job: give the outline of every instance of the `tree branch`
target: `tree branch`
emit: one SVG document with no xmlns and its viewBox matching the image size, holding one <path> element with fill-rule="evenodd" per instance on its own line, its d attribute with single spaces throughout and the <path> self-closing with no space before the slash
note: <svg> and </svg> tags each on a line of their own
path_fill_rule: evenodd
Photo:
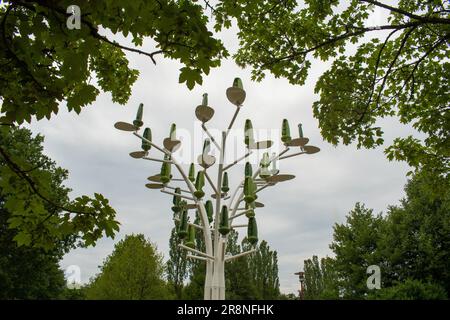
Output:
<svg viewBox="0 0 450 320">
<path fill-rule="evenodd" d="M 371 27 L 362 28 L 358 28 L 358 30 L 350 32 L 346 32 L 333 38 L 331 38 L 316 45 L 308 49 L 296 52 L 290 55 L 289 55 L 275 59 L 269 63 L 261 64 L 261 68 L 269 66 L 284 60 L 288 60 L 296 58 L 298 56 L 305 55 L 316 50 L 326 46 L 331 45 L 337 42 L 345 39 L 350 37 L 362 35 L 368 32 L 383 30 L 400 30 L 421 25 L 423 23 L 417 22 L 411 22 L 399 25 L 386 25 Z"/>
<path fill-rule="evenodd" d="M 449 24 L 450 24 L 450 19 L 441 18 L 433 17 L 427 17 L 421 16 L 411 13 L 399 8 L 390 6 L 375 0 L 359 0 L 362 2 L 366 2 L 385 9 L 404 15 L 412 19 L 427 23 Z"/>
<path fill-rule="evenodd" d="M 406 85 L 409 81 L 414 75 L 415 72 L 422 61 L 426 58 L 439 46 L 446 41 L 449 37 L 449 35 L 446 35 L 448 36 L 441 39 L 437 42 L 423 55 L 418 59 L 413 68 L 413 69 L 408 77 L 405 79 L 404 84 L 401 89 L 400 91 L 403 90 Z"/>
<path fill-rule="evenodd" d="M 414 74 L 421 62 L 427 57 L 439 46 L 445 42 L 450 38 L 450 34 L 447 35 L 447 36 L 441 39 L 437 42 L 423 55 L 414 63 L 414 65 L 413 69 L 409 75 L 404 81 L 404 83 L 401 88 L 397 91 L 397 93 L 390 98 L 386 103 L 388 103 L 402 91 L 403 91 L 410 79 L 414 77 Z"/>
<path fill-rule="evenodd" d="M 386 46 L 386 45 L 389 40 L 398 30 L 399 29 L 395 29 L 387 36 L 383 44 L 380 49 L 378 54 L 377 59 L 375 66 L 374 73 L 374 77 L 372 83 L 372 88 L 370 96 L 366 105 L 366 111 L 372 100 L 373 95 L 375 90 L 375 87 L 377 79 L 377 73 L 382 54 L 382 52 Z"/>
<path fill-rule="evenodd" d="M 26 171 L 22 170 L 9 156 L 5 150 L 0 146 L 0 154 L 5 160 L 8 166 L 15 174 L 27 182 L 31 189 L 33 193 L 43 200 L 51 205 L 55 208 L 68 212 L 80 214 L 85 215 L 95 215 L 92 213 L 74 210 L 65 207 L 57 204 L 42 194 L 38 189 L 34 181 L 27 175 Z"/>
<path fill-rule="evenodd" d="M 27 63 L 18 57 L 12 50 L 9 45 L 8 40 L 6 36 L 7 33 L 6 28 L 6 22 L 11 10 L 15 8 L 15 4 L 10 4 L 12 5 L 8 6 L 1 22 L 2 38 L 3 41 L 8 54 L 12 57 L 11 58 L 17 62 L 18 66 L 31 80 L 33 82 L 38 86 L 40 90 L 47 92 L 52 95 L 60 99 L 62 98 L 55 92 L 53 92 L 44 86 L 38 81 L 29 68 Z"/>
<path fill-rule="evenodd" d="M 208 0 L 204 0 L 205 6 L 205 7 L 210 9 L 212 13 L 215 13 L 216 11 L 216 9 L 210 4 Z"/>
<path fill-rule="evenodd" d="M 148 52 L 134 48 L 122 45 L 115 41 L 110 40 L 105 36 L 99 34 L 97 28 L 89 21 L 82 17 L 81 18 L 81 22 L 89 28 L 90 33 L 93 37 L 99 40 L 107 43 L 111 45 L 124 50 L 141 54 L 148 56 L 156 66 L 156 62 L 153 56 L 166 52 L 163 50 L 157 50 L 153 52 Z M 52 5 L 46 1 L 35 1 L 35 3 L 39 5 L 48 9 L 53 12 L 56 12 L 66 17 L 70 17 L 70 12 L 69 14 L 64 10 L 56 6 Z M 29 4 L 30 3 L 25 3 L 21 1 L 11 1 L 14 3 L 21 6 L 33 11 L 36 12 L 34 6 Z"/>
<path fill-rule="evenodd" d="M 378 93 L 376 104 L 376 108 L 378 107 L 381 97 L 382 91 L 383 91 L 388 78 L 390 73 L 391 73 L 392 68 L 400 55 L 402 50 L 404 47 L 408 38 L 412 32 L 413 32 L 416 27 L 412 27 L 412 28 L 408 30 L 402 40 L 398 50 L 393 60 L 392 60 L 384 77 Z"/>
</svg>

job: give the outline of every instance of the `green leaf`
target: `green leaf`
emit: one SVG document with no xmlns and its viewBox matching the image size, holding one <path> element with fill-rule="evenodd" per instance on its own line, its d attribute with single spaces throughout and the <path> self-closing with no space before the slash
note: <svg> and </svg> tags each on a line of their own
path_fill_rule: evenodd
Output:
<svg viewBox="0 0 450 320">
<path fill-rule="evenodd" d="M 31 235 L 27 233 L 23 232 L 19 232 L 13 239 L 15 241 L 16 241 L 18 246 L 26 246 L 30 244 L 31 242 Z"/>
</svg>

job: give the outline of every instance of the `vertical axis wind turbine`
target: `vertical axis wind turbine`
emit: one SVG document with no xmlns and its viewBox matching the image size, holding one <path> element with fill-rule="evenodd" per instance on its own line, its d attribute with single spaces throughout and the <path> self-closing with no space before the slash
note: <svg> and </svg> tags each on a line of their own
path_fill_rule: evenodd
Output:
<svg viewBox="0 0 450 320">
<path fill-rule="evenodd" d="M 320 151 L 318 147 L 307 145 L 309 139 L 303 136 L 302 124 L 298 125 L 299 137 L 293 139 L 290 134 L 289 122 L 285 118 L 282 123 L 282 140 L 284 148 L 279 154 L 264 152 L 257 169 L 253 170 L 251 163 L 246 161 L 244 177 L 230 193 L 228 172 L 234 165 L 247 159 L 255 149 L 269 149 L 274 144 L 271 140 L 255 141 L 251 119 L 245 121 L 244 141 L 246 146 L 245 155 L 228 164 L 224 163 L 227 137 L 246 98 L 241 79 L 235 78 L 232 86 L 226 90 L 226 97 L 236 107 L 235 112 L 227 128 L 221 132 L 221 139 L 219 144 L 210 133 L 205 124 L 214 116 L 214 109 L 208 105 L 208 94 L 203 95 L 202 104 L 196 107 L 195 114 L 208 138 L 204 142 L 202 154 L 197 157 L 197 164 L 191 163 L 187 174 L 174 153 L 182 146 L 176 135 L 176 124 L 171 124 L 169 137 L 164 139 L 161 147 L 153 142 L 151 129 L 147 126 L 141 135 L 139 131 L 143 124 L 143 103 L 139 105 L 137 115 L 133 123 L 121 122 L 114 123 L 115 128 L 132 133 L 141 140 L 141 150 L 129 153 L 132 158 L 161 162 L 161 173 L 147 178 L 151 181 L 145 185 L 151 189 L 157 189 L 173 197 L 173 209 L 178 236 L 183 241 L 179 245 L 180 249 L 190 251 L 189 258 L 204 261 L 206 265 L 204 300 L 225 300 L 225 283 L 224 268 L 226 262 L 253 253 L 258 240 L 258 236 L 255 209 L 265 205 L 256 201 L 260 191 L 281 182 L 293 179 L 294 175 L 280 174 L 276 164 L 277 161 L 305 154 L 313 154 Z M 231 256 L 226 254 L 226 245 L 229 232 L 238 228 L 247 228 L 247 239 L 253 245 L 253 249 Z M 220 154 L 217 166 L 217 178 L 215 183 L 209 173 L 216 162 L 216 158 L 210 154 L 212 144 Z M 205 245 L 205 252 L 195 248 L 195 231 L 202 232 Z M 200 225 L 189 221 L 189 210 L 196 210 L 200 221 Z M 204 190 L 206 180 L 213 191 L 211 199 L 205 200 Z M 162 154 L 163 158 L 154 158 L 147 156 L 152 147 Z M 235 220 L 244 216 L 248 219 L 246 223 L 237 224 Z M 173 165 L 181 176 L 177 178 L 172 175 Z M 298 147 L 300 151 L 287 155 L 288 150 Z M 186 189 L 171 183 L 185 183 Z M 195 173 L 196 164 L 202 168 Z"/>
</svg>

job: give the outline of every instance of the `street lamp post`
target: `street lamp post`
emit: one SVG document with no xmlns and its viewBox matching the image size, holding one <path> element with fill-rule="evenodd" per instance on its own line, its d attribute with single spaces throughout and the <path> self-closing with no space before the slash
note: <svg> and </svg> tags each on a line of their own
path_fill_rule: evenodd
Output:
<svg viewBox="0 0 450 320">
<path fill-rule="evenodd" d="M 226 97 L 236 107 L 235 112 L 227 128 L 221 132 L 221 140 L 217 142 L 205 125 L 214 115 L 214 109 L 209 106 L 207 93 L 203 95 L 202 104 L 196 107 L 195 115 L 202 124 L 202 128 L 209 138 L 205 140 L 202 153 L 197 159 L 197 163 L 201 168 L 195 176 L 195 163 L 190 164 L 187 174 L 174 153 L 181 147 L 181 141 L 176 138 L 176 125 L 172 124 L 169 137 L 163 140 L 163 145 L 159 146 L 153 142 L 151 128 L 145 128 L 142 135 L 139 131 L 143 124 L 143 104 L 139 105 L 134 123 L 118 122 L 113 125 L 119 130 L 131 132 L 141 140 L 141 150 L 129 153 L 131 157 L 160 162 L 162 167 L 160 174 L 149 177 L 146 187 L 156 189 L 173 197 L 173 208 L 178 228 L 178 235 L 184 242 L 179 244 L 179 249 L 190 251 L 188 258 L 206 262 L 206 272 L 204 292 L 204 300 L 225 300 L 225 280 L 224 271 L 226 262 L 253 253 L 255 248 L 233 256 L 226 255 L 226 244 L 230 229 L 247 228 L 247 239 L 254 247 L 258 241 L 258 234 L 255 213 L 255 209 L 264 205 L 256 200 L 258 193 L 264 189 L 296 177 L 288 174 L 280 174 L 274 162 L 304 154 L 313 154 L 319 152 L 319 148 L 308 145 L 309 139 L 303 136 L 302 124 L 298 124 L 299 138 L 291 138 L 288 120 L 284 119 L 282 125 L 282 141 L 285 148 L 277 154 L 265 152 L 258 167 L 254 172 L 250 162 L 245 163 L 245 176 L 231 193 L 229 187 L 228 172 L 235 164 L 248 158 L 254 150 L 271 148 L 273 140 L 255 141 L 251 119 L 246 119 L 244 139 L 247 151 L 245 155 L 228 164 L 224 164 L 227 137 L 245 101 L 246 93 L 239 78 L 235 78 L 232 86 L 226 90 Z M 210 154 L 211 142 L 219 153 L 219 160 L 217 164 L 217 178 L 215 183 L 210 175 L 211 169 L 216 163 L 216 158 Z M 195 230 L 202 231 L 205 245 L 205 253 L 195 248 Z M 197 209 L 201 224 L 190 223 L 188 216 L 191 209 Z M 208 201 L 203 190 L 206 180 L 214 192 Z M 163 158 L 147 157 L 152 146 L 162 154 Z M 245 215 L 248 219 L 247 223 L 239 224 L 234 221 Z M 182 177 L 175 178 L 170 171 L 173 165 Z M 186 189 L 170 184 L 172 182 L 184 182 Z M 299 148 L 299 152 L 287 154 L 291 148 Z M 215 201 L 215 207 L 211 201 Z"/>
</svg>

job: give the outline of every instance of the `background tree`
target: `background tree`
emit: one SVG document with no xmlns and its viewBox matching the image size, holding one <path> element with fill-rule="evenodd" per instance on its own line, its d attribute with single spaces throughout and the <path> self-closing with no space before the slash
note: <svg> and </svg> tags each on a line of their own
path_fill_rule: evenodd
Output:
<svg viewBox="0 0 450 320">
<path fill-rule="evenodd" d="M 41 248 L 19 247 L 13 239 L 17 234 L 13 229 L 9 229 L 7 221 L 10 217 L 9 212 L 4 209 L 4 202 L 0 199 L 0 299 L 56 299 L 61 298 L 65 291 L 66 283 L 63 272 L 59 266 L 59 262 L 62 257 L 62 249 L 60 248 L 49 251 L 45 251 Z"/>
<path fill-rule="evenodd" d="M 101 271 L 91 282 L 86 292 L 87 299 L 122 299 L 133 300 L 166 299 L 170 298 L 168 287 L 163 278 L 164 266 L 162 260 L 162 255 L 157 252 L 156 246 L 146 239 L 143 234 L 129 235 L 115 245 L 114 251 L 105 260 L 101 267 Z"/>
<path fill-rule="evenodd" d="M 203 300 L 204 294 L 205 273 L 206 269 L 206 265 L 203 263 L 191 263 L 190 266 L 190 271 L 189 282 L 185 287 L 183 291 L 183 299 L 192 300 Z"/>
<path fill-rule="evenodd" d="M 3 207 L 11 214 L 7 221 L 16 234 L 14 238 L 18 245 L 30 245 L 47 249 L 57 246 L 60 241 L 70 237 L 78 238 L 78 245 L 89 246 L 105 234 L 112 238 L 115 231 L 119 230 L 119 224 L 115 219 L 115 211 L 109 205 L 108 201 L 100 194 L 95 194 L 93 198 L 85 196 L 78 197 L 73 200 L 69 200 L 68 195 L 69 189 L 62 185 L 68 174 L 66 170 L 60 168 L 43 153 L 43 137 L 38 135 L 32 138 L 30 130 L 0 126 L 0 192 L 4 202 Z"/>
<path fill-rule="evenodd" d="M 60 299 L 65 300 L 86 300 L 86 286 L 82 286 L 75 288 L 70 288 L 66 286 L 67 287 L 65 287 Z"/>
<path fill-rule="evenodd" d="M 330 247 L 335 255 L 333 259 L 329 258 L 328 262 L 332 271 L 328 280 L 334 293 L 338 292 L 343 294 L 343 298 L 354 299 L 442 299 L 450 296 L 450 249 L 450 193 L 448 177 L 439 176 L 431 177 L 429 172 L 419 172 L 412 177 L 405 187 L 406 196 L 398 206 L 390 206 L 385 216 L 373 215 L 373 211 L 358 203 L 349 213 L 345 224 L 336 224 L 334 228 L 333 241 Z M 305 274 L 307 282 L 307 294 L 313 299 L 322 298 L 320 288 L 324 286 L 323 267 L 319 267 L 318 259 L 305 261 Z M 381 290 L 368 290 L 366 283 L 368 276 L 366 272 L 368 265 L 379 265 L 381 272 Z"/>
<path fill-rule="evenodd" d="M 177 233 L 178 223 L 176 222 L 174 227 L 171 231 L 171 235 L 169 241 L 169 259 L 166 264 L 168 285 L 173 288 L 172 289 L 177 299 L 183 299 L 183 293 L 184 281 L 188 274 L 187 265 L 186 250 L 182 250 L 177 246 L 180 242 Z"/>
<path fill-rule="evenodd" d="M 429 178 L 428 174 L 417 174 L 408 183 L 405 188 L 406 196 L 399 206 L 390 207 L 386 218 L 387 226 L 380 240 L 380 249 L 387 262 L 384 268 L 385 281 L 393 285 L 399 281 L 403 282 L 408 279 L 420 280 L 424 283 L 430 282 L 442 286 L 450 298 L 450 193 L 448 178 L 441 177 Z M 441 181 L 437 185 L 436 181 Z"/>
<path fill-rule="evenodd" d="M 260 296 L 253 281 L 254 277 L 250 268 L 249 263 L 250 256 L 245 256 L 233 260 L 227 263 L 225 267 L 226 291 L 226 298 L 229 300 L 256 300 Z M 234 255 L 242 252 L 241 246 L 238 242 L 238 234 L 234 229 L 228 234 L 227 253 Z"/>
<path fill-rule="evenodd" d="M 373 216 L 373 210 L 365 208 L 363 204 L 357 203 L 354 209 L 348 213 L 346 224 L 335 224 L 334 228 L 333 241 L 330 246 L 335 255 L 335 266 L 339 281 L 339 286 L 343 288 L 343 297 L 351 299 L 362 299 L 369 291 L 366 284 L 367 278 L 367 267 L 371 265 L 379 265 L 382 270 L 384 268 L 381 264 L 382 260 L 379 256 L 378 248 L 380 239 L 382 235 L 382 228 L 384 221 L 381 215 Z"/>
<path fill-rule="evenodd" d="M 55 299 L 64 296 L 65 283 L 64 274 L 59 266 L 59 262 L 64 254 L 72 247 L 77 240 L 76 236 L 66 234 L 57 229 L 56 220 L 62 223 L 62 219 L 57 219 L 58 210 L 41 199 L 28 193 L 25 186 L 16 176 L 5 174 L 7 165 L 0 157 L 0 299 Z M 43 177 L 49 193 L 48 197 L 55 203 L 62 206 L 69 202 L 68 193 L 71 190 L 62 185 L 68 174 L 67 171 L 59 167 L 49 158 L 42 153 L 42 147 L 43 137 L 38 135 L 33 137 L 30 131 L 26 129 L 14 129 L 9 131 L 9 135 L 3 135 L 0 128 L 0 143 L 13 156 L 19 154 L 27 160 L 30 174 Z M 25 221 L 29 232 L 24 232 L 14 227 Z M 14 194 L 15 186 L 26 190 L 23 195 Z M 23 244 L 33 245 L 39 243 L 50 249 L 45 250 L 41 247 L 20 246 Z M 39 228 L 47 229 L 48 233 L 40 233 L 40 238 L 34 230 Z"/>
<path fill-rule="evenodd" d="M 318 256 L 313 256 L 312 259 L 308 259 L 304 261 L 305 285 L 304 299 L 310 300 L 327 299 L 339 299 L 339 279 L 334 265 L 335 261 L 329 257 L 323 258 L 319 261 Z"/>
<path fill-rule="evenodd" d="M 444 289 L 440 285 L 429 283 L 425 283 L 419 280 L 406 279 L 404 282 L 399 282 L 392 286 L 378 290 L 373 291 L 369 294 L 368 299 L 395 300 L 442 300 L 447 299 L 447 295 Z"/>
<path fill-rule="evenodd" d="M 373 148 L 383 143 L 383 130 L 379 125 L 378 119 L 395 116 L 403 123 L 412 125 L 421 135 L 396 138 L 393 144 L 385 150 L 389 159 L 405 160 L 411 166 L 448 174 L 450 170 L 450 116 L 450 94 L 448 88 L 450 64 L 447 58 L 450 54 L 450 5 L 448 1 L 437 0 L 427 1 L 398 1 L 394 4 L 372 0 L 333 1 L 309 0 L 300 5 L 294 0 L 283 1 L 269 0 L 239 0 L 235 1 L 219 1 L 213 10 L 216 20 L 216 30 L 229 27 L 234 19 L 237 23 L 240 47 L 233 57 L 241 67 L 251 66 L 254 81 L 263 79 L 266 72 L 270 72 L 276 77 L 284 77 L 294 84 L 304 85 L 314 58 L 332 62 L 331 67 L 316 81 L 315 92 L 320 96 L 313 106 L 314 116 L 318 119 L 322 135 L 325 139 L 335 145 L 341 142 L 347 145 L 355 141 L 359 147 Z M 389 16 L 383 21 L 374 21 L 372 14 L 376 8 Z"/>
<path fill-rule="evenodd" d="M 257 251 L 247 258 L 251 276 L 252 276 L 252 281 L 255 285 L 258 296 L 258 299 L 269 300 L 279 299 L 278 298 L 280 294 L 279 287 L 278 266 L 277 253 L 276 251 L 272 251 L 265 240 L 262 240 L 257 247 Z M 243 251 L 250 250 L 251 246 L 244 237 L 242 244 Z"/>
<path fill-rule="evenodd" d="M 299 300 L 299 297 L 292 293 L 288 293 L 290 294 L 280 294 L 279 299 L 280 300 Z"/>
<path fill-rule="evenodd" d="M 203 300 L 204 296 L 204 288 L 205 280 L 206 266 L 205 262 L 193 259 L 189 259 L 187 263 L 187 267 L 189 276 L 189 283 L 185 287 L 183 291 L 183 298 L 190 300 Z M 196 244 L 195 248 L 200 251 L 205 252 L 205 246 L 203 236 L 200 232 L 196 232 L 195 236 L 196 240 Z M 194 223 L 200 225 L 200 218 L 197 211 L 196 213 Z"/>
</svg>

